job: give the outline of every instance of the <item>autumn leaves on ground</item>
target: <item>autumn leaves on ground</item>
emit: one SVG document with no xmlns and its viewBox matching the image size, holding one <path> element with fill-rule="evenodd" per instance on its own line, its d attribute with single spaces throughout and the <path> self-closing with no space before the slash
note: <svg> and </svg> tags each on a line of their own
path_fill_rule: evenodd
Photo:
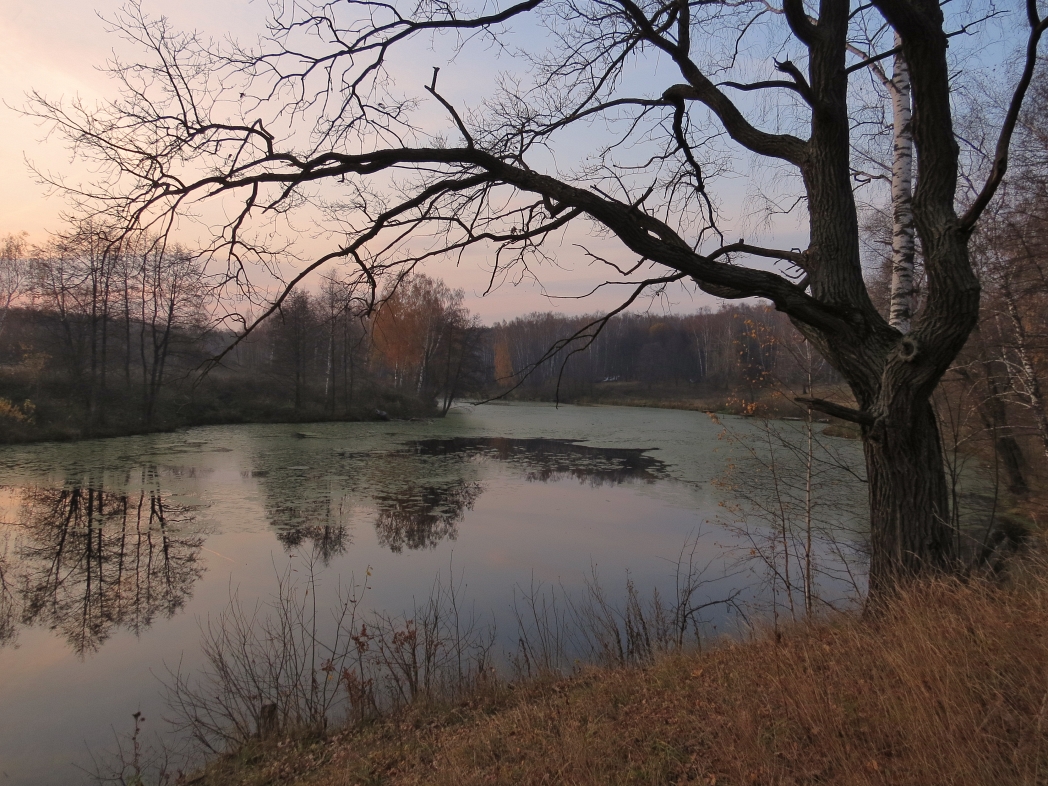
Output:
<svg viewBox="0 0 1048 786">
<path fill-rule="evenodd" d="M 741 643 L 723 643 L 704 652 L 667 657 L 643 669 L 590 670 L 568 679 L 541 681 L 514 687 L 493 685 L 455 706 L 415 706 L 391 717 L 329 736 L 251 745 L 216 762 L 192 782 L 203 784 L 493 784 L 960 784 L 1036 784 L 1048 782 L 1048 571 L 1040 539 L 1031 553 L 1011 564 L 1006 577 L 935 581 L 911 588 L 865 619 L 848 616 L 756 635 Z"/>
</svg>

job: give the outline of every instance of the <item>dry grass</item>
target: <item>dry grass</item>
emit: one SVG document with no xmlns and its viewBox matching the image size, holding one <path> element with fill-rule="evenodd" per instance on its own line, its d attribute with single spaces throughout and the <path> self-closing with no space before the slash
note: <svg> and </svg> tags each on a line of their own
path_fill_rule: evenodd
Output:
<svg viewBox="0 0 1048 786">
<path fill-rule="evenodd" d="M 456 707 L 414 707 L 396 716 L 322 740 L 301 740 L 243 750 L 212 765 L 200 783 L 293 783 L 338 786 L 353 784 L 721 784 L 1048 784 L 1048 569 L 1025 566 L 1004 587 L 986 582 L 937 582 L 906 591 L 873 621 L 846 617 L 692 655 L 666 658 L 646 669 L 593 670 L 572 679 L 507 688 L 498 685 Z"/>
<path fill-rule="evenodd" d="M 699 411 L 768 418 L 796 418 L 805 416 L 806 406 L 797 402 L 794 397 L 801 394 L 800 390 L 792 391 L 776 385 L 752 390 L 711 391 L 695 385 L 648 385 L 640 383 L 603 383 L 586 392 L 563 399 L 572 403 L 583 405 L 623 406 Z M 810 395 L 840 403 L 847 406 L 854 406 L 854 399 L 838 386 L 820 386 L 810 391 Z M 839 423 L 836 419 L 817 413 L 817 421 Z M 852 437 L 850 431 L 843 436 Z"/>
</svg>

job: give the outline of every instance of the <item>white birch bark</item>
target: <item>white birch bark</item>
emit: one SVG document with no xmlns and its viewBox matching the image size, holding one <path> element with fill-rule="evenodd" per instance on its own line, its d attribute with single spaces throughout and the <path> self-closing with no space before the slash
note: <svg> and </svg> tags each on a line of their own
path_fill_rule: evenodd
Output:
<svg viewBox="0 0 1048 786">
<path fill-rule="evenodd" d="M 895 55 L 893 76 L 888 85 L 893 107 L 893 154 L 891 191 L 893 215 L 892 270 L 889 323 L 904 334 L 910 331 L 914 307 L 914 273 L 915 237 L 912 202 L 913 153 L 911 85 L 908 65 L 901 51 Z M 895 46 L 901 46 L 901 38 L 896 33 Z"/>
<path fill-rule="evenodd" d="M 889 311 L 889 324 L 904 333 L 910 332 L 914 306 L 914 280 L 915 234 L 912 205 L 913 175 L 912 94 L 909 67 L 901 50 L 895 55 L 893 75 L 890 79 L 876 61 L 868 66 L 884 86 L 892 103 L 893 119 L 893 138 L 891 189 L 893 228 L 891 261 L 892 265 Z M 853 53 L 865 59 L 870 55 L 857 47 L 848 46 Z M 894 43 L 895 48 L 901 48 L 901 37 L 896 33 Z"/>
</svg>

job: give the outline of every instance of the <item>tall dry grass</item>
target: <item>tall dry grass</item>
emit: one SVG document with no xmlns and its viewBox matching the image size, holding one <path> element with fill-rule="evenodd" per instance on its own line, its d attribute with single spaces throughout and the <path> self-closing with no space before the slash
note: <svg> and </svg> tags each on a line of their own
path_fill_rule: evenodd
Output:
<svg viewBox="0 0 1048 786">
<path fill-rule="evenodd" d="M 284 742 L 281 746 L 250 747 L 214 763 L 199 783 L 420 784 L 666 784 L 1048 784 L 1048 565 L 1029 559 L 1014 567 L 1007 582 L 940 580 L 905 589 L 870 619 L 845 616 L 721 646 L 700 654 L 666 656 L 646 668 L 595 669 L 569 680 L 496 687 L 455 706 L 417 705 L 386 719 L 321 740 Z"/>
</svg>

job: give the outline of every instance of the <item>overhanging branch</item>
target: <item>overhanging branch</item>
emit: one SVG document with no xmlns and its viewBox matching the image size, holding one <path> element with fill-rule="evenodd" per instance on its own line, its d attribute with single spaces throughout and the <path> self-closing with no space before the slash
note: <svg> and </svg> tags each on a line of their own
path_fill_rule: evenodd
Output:
<svg viewBox="0 0 1048 786">
<path fill-rule="evenodd" d="M 794 398 L 796 402 L 804 404 L 813 409 L 840 419 L 866 426 L 871 426 L 875 421 L 874 417 L 868 413 L 823 399 L 803 396 Z"/>
</svg>

